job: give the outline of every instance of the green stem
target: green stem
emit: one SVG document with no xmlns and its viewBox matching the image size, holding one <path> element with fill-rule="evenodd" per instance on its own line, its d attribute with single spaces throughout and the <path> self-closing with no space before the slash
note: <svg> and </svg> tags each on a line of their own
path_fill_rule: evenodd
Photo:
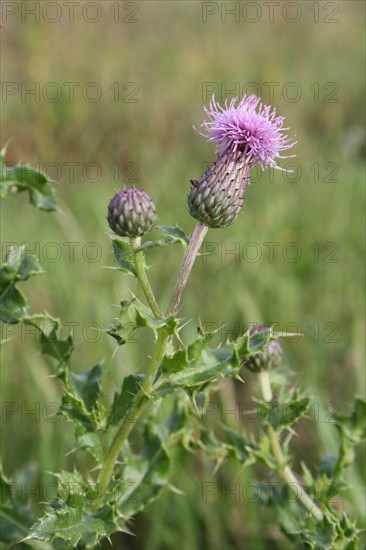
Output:
<svg viewBox="0 0 366 550">
<path fill-rule="evenodd" d="M 288 465 L 281 447 L 280 441 L 277 433 L 270 424 L 268 427 L 268 434 L 275 459 L 279 468 L 279 474 L 288 485 L 302 504 L 313 516 L 318 521 L 323 521 L 323 514 L 319 507 L 314 502 L 310 496 L 309 496 Z M 262 394 L 264 400 L 268 402 L 272 402 L 272 392 L 268 370 L 259 372 L 259 382 Z"/>
<path fill-rule="evenodd" d="M 162 314 L 159 307 L 157 303 L 153 292 L 147 277 L 144 264 L 144 255 L 142 250 L 137 250 L 135 254 L 135 262 L 138 278 L 146 298 L 155 317 L 159 319 L 162 317 Z M 131 238 L 131 242 L 132 246 L 136 249 L 140 246 L 140 238 Z"/>
<path fill-rule="evenodd" d="M 165 353 L 166 345 L 169 337 L 168 333 L 163 326 L 159 331 L 153 355 L 145 376 L 144 381 L 132 405 L 132 411 L 122 422 L 107 453 L 99 483 L 102 496 L 108 486 L 114 467 L 123 444 L 126 440 L 148 404 L 157 373 Z M 199 249 L 207 231 L 208 227 L 198 222 L 193 233 L 183 260 L 173 296 L 165 316 L 174 315 L 178 309 L 182 295 Z M 143 260 L 143 251 L 136 251 L 136 268 L 139 281 L 142 287 L 148 302 L 156 318 L 162 317 L 159 307 L 156 301 L 146 275 Z M 132 244 L 136 249 L 140 244 L 139 239 L 131 239 Z"/>
<path fill-rule="evenodd" d="M 159 367 L 163 358 L 168 337 L 168 333 L 163 329 L 161 329 L 158 336 L 152 359 L 140 390 L 137 394 L 131 410 L 120 426 L 108 451 L 104 464 L 104 468 L 99 482 L 101 494 L 104 494 L 110 480 L 118 455 L 123 444 L 136 424 L 149 401 L 152 388 Z"/>
</svg>

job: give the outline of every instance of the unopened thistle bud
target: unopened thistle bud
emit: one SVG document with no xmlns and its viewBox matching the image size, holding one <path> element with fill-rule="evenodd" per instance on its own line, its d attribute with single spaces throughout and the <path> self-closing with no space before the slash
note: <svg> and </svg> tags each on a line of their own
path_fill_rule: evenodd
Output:
<svg viewBox="0 0 366 550">
<path fill-rule="evenodd" d="M 266 370 L 277 367 L 280 363 L 282 356 L 282 347 L 280 341 L 277 339 L 270 341 L 267 345 L 264 350 L 251 356 L 244 364 L 250 371 L 255 372 L 259 372 L 262 370 Z M 253 327 L 250 332 L 251 337 L 255 336 L 256 333 L 260 333 L 269 329 L 263 325 L 259 327 Z"/>
<path fill-rule="evenodd" d="M 150 230 L 155 223 L 157 219 L 155 204 L 148 194 L 144 191 L 134 187 L 121 190 L 116 193 L 110 202 L 108 208 L 108 222 L 111 229 L 118 235 L 124 237 L 138 237 L 143 235 Z"/>
<path fill-rule="evenodd" d="M 281 151 L 289 149 L 295 145 L 295 141 L 282 133 L 289 129 L 283 127 L 284 118 L 276 116 L 276 111 L 269 106 L 262 105 L 259 98 L 253 95 L 248 97 L 244 96 L 237 106 L 238 98 L 233 99 L 230 104 L 226 101 L 224 107 L 217 103 L 213 97 L 210 102 L 209 107 L 204 109 L 209 119 L 201 124 L 206 133 L 197 132 L 216 144 L 216 150 L 219 156 L 215 163 L 203 174 L 199 181 L 191 181 L 192 186 L 188 199 L 188 204 L 191 215 L 209 227 L 217 228 L 229 226 L 239 214 L 243 204 L 245 188 L 249 181 L 249 173 L 251 168 L 257 164 L 264 170 L 267 166 L 282 170 L 277 163 L 277 158 L 289 158 L 296 155 L 280 156 Z"/>
</svg>

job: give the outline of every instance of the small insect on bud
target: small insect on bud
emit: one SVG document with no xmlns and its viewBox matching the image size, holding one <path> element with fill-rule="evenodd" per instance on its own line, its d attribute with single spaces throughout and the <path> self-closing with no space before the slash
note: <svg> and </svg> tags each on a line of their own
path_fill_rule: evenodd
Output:
<svg viewBox="0 0 366 550">
<path fill-rule="evenodd" d="M 157 218 L 156 210 L 154 202 L 146 192 L 140 189 L 134 187 L 132 188 L 124 189 L 117 192 L 109 203 L 107 219 L 110 227 L 118 236 L 125 237 L 138 237 L 143 235 L 149 231 L 156 222 Z"/>
<path fill-rule="evenodd" d="M 277 339 L 270 341 L 264 350 L 251 356 L 244 364 L 250 371 L 255 372 L 259 372 L 263 370 L 266 370 L 277 367 L 280 364 L 282 356 L 282 347 L 280 341 Z M 268 328 L 264 326 L 254 327 L 250 330 L 250 336 L 253 337 L 257 334 L 268 330 Z"/>
</svg>

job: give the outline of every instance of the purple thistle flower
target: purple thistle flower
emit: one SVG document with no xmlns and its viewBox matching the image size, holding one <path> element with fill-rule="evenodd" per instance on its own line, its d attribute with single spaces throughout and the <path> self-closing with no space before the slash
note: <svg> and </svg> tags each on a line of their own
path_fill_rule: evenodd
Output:
<svg viewBox="0 0 366 550">
<path fill-rule="evenodd" d="M 254 95 L 249 96 L 245 95 L 236 107 L 239 98 L 232 99 L 229 105 L 226 99 L 224 108 L 212 97 L 208 108 L 203 108 L 209 120 L 203 122 L 201 126 L 206 130 L 207 134 L 197 131 L 211 142 L 216 142 L 217 152 L 225 151 L 234 153 L 238 152 L 244 161 L 251 166 L 258 164 L 263 170 L 269 166 L 282 170 L 278 165 L 276 159 L 281 158 L 292 158 L 297 155 L 280 156 L 281 152 L 291 149 L 297 142 L 283 133 L 289 129 L 284 126 L 284 117 L 276 116 L 276 109 L 262 104 L 260 98 Z"/>
<path fill-rule="evenodd" d="M 215 142 L 218 158 L 215 162 L 202 176 L 199 181 L 191 181 L 192 187 L 188 197 L 188 204 L 191 215 L 205 225 L 214 228 L 225 227 L 229 225 L 237 218 L 243 205 L 245 188 L 249 181 L 249 171 L 257 163 L 263 170 L 269 166 L 281 170 L 277 163 L 278 158 L 291 158 L 295 155 L 281 157 L 280 153 L 293 147 L 296 141 L 282 133 L 289 129 L 283 127 L 284 118 L 276 115 L 276 110 L 262 104 L 259 98 L 253 95 L 243 97 L 237 106 L 238 98 L 234 98 L 230 103 L 225 102 L 225 108 L 216 102 L 213 96 L 208 107 L 204 109 L 209 120 L 203 122 L 201 126 L 205 129 L 206 133 L 195 130 L 211 142 Z"/>
</svg>

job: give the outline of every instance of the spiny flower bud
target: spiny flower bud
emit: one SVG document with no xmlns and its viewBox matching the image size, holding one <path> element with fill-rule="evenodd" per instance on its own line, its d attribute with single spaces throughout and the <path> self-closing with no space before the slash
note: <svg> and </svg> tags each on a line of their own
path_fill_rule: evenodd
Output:
<svg viewBox="0 0 366 550">
<path fill-rule="evenodd" d="M 189 211 L 193 217 L 209 227 L 214 228 L 220 228 L 230 226 L 239 214 L 243 204 L 245 187 L 249 180 L 249 167 L 236 153 L 231 159 L 228 155 L 220 156 L 212 166 L 208 168 L 199 181 L 191 181 L 192 187 L 188 199 Z"/>
<path fill-rule="evenodd" d="M 244 364 L 250 371 L 255 372 L 260 372 L 261 370 L 265 370 L 277 367 L 280 363 L 282 356 L 282 347 L 279 340 L 275 339 L 270 341 L 264 350 L 251 356 Z M 252 338 L 256 334 L 268 330 L 268 328 L 264 326 L 260 326 L 258 327 L 253 327 L 250 331 L 250 335 Z"/>
<path fill-rule="evenodd" d="M 209 141 L 216 143 L 216 150 L 219 156 L 215 163 L 205 172 L 199 181 L 191 181 L 192 187 L 188 199 L 188 204 L 191 215 L 207 226 L 215 228 L 228 226 L 234 221 L 242 208 L 245 188 L 249 181 L 249 173 L 251 168 L 257 164 L 264 170 L 267 166 L 282 170 L 277 163 L 277 158 L 289 158 L 295 155 L 281 157 L 280 153 L 293 147 L 296 142 L 291 138 L 282 133 L 289 128 L 284 128 L 284 118 L 276 115 L 276 110 L 262 104 L 259 98 L 253 95 L 249 97 L 245 95 L 237 105 L 238 98 L 234 98 L 229 105 L 226 100 L 224 107 L 215 101 L 213 96 L 208 107 L 204 109 L 209 121 L 204 121 L 201 125 L 207 133 L 198 132 Z"/>
<path fill-rule="evenodd" d="M 157 219 L 155 204 L 147 193 L 140 189 L 134 187 L 121 190 L 116 193 L 110 202 L 108 208 L 108 222 L 111 229 L 118 235 L 124 237 L 138 237 L 143 235 L 150 230 L 155 223 Z"/>
</svg>

